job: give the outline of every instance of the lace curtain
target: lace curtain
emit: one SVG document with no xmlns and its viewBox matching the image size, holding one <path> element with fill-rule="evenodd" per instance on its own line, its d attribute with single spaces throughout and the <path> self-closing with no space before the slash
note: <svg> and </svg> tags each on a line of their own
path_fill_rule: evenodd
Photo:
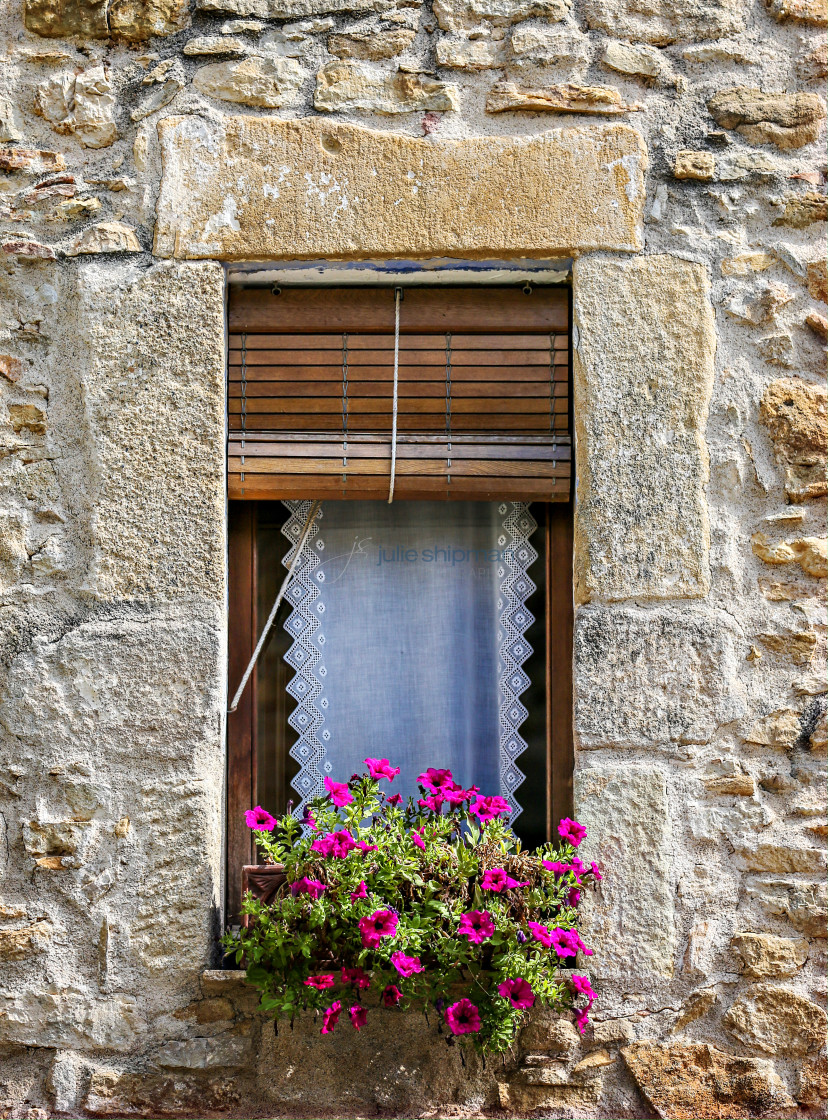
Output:
<svg viewBox="0 0 828 1120">
<path fill-rule="evenodd" d="M 392 791 L 416 795 L 416 776 L 428 765 L 450 768 L 463 785 L 476 784 L 486 793 L 501 793 L 512 805 L 512 823 L 521 811 L 516 793 L 524 777 L 516 763 L 526 745 L 519 732 L 527 711 L 519 699 L 530 682 L 522 666 L 532 651 L 524 634 L 533 620 L 525 602 L 535 588 L 527 569 L 538 556 L 528 540 L 537 526 L 525 503 L 330 501 L 323 504 L 286 597 L 293 609 L 284 623 L 292 642 L 285 659 L 296 673 L 287 688 L 297 703 L 289 721 L 299 737 L 290 752 L 301 768 L 292 782 L 301 799 L 295 813 L 300 816 L 304 801 L 324 793 L 323 777 L 345 780 L 370 756 L 387 757 L 402 768 Z M 311 503 L 289 500 L 284 533 L 293 544 L 283 563 L 289 565 Z"/>
</svg>

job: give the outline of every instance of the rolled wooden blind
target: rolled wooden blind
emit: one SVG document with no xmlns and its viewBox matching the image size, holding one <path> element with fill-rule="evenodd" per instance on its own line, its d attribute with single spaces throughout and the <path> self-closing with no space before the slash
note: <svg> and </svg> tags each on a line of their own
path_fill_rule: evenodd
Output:
<svg viewBox="0 0 828 1120">
<path fill-rule="evenodd" d="M 401 305 L 400 324 L 396 498 L 568 499 L 570 487 L 569 380 L 569 316 L 567 291 L 553 287 L 536 287 L 527 295 L 519 288 L 405 288 Z M 231 298 L 229 352 L 229 497 L 234 498 L 381 498 L 387 496 L 390 465 L 393 388 L 394 296 L 392 289 L 289 289 L 276 296 L 267 289 L 243 289 Z"/>
</svg>

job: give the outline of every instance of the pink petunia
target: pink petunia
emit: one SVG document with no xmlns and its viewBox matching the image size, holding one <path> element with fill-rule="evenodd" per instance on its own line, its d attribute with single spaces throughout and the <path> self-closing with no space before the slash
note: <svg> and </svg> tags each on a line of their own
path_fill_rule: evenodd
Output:
<svg viewBox="0 0 828 1120">
<path fill-rule="evenodd" d="M 349 1009 L 349 1014 L 352 1024 L 355 1029 L 360 1030 L 366 1024 L 367 1018 L 367 1010 L 359 1004 L 354 1004 Z"/>
<path fill-rule="evenodd" d="M 593 860 L 590 865 L 590 870 L 596 881 L 600 881 L 604 878 L 597 864 Z"/>
<path fill-rule="evenodd" d="M 384 777 L 391 781 L 400 773 L 400 767 L 391 767 L 389 760 L 385 759 L 366 758 L 365 760 L 371 779 L 378 780 Z"/>
<path fill-rule="evenodd" d="M 362 938 L 363 947 L 370 948 L 376 948 L 382 938 L 395 936 L 398 920 L 397 914 L 389 910 L 381 910 L 361 919 L 358 924 Z"/>
<path fill-rule="evenodd" d="M 532 1007 L 535 1001 L 535 996 L 529 983 L 523 978 L 507 979 L 498 985 L 498 994 L 509 1001 L 515 1009 L 522 1010 Z"/>
<path fill-rule="evenodd" d="M 388 804 L 395 806 L 399 805 L 402 801 L 402 796 L 399 794 L 394 794 L 387 797 Z"/>
<path fill-rule="evenodd" d="M 391 984 L 384 989 L 382 996 L 383 1002 L 385 1007 L 390 1008 L 396 1006 L 402 998 L 402 993 L 395 985 Z"/>
<path fill-rule="evenodd" d="M 429 789 L 434 793 L 442 792 L 445 786 L 456 786 L 451 770 L 447 769 L 436 769 L 429 766 L 425 772 L 418 775 L 417 782 Z"/>
<path fill-rule="evenodd" d="M 419 808 L 425 808 L 437 813 L 441 813 L 441 807 L 445 799 L 441 794 L 432 794 L 424 798 L 419 799 L 417 803 Z"/>
<path fill-rule="evenodd" d="M 426 848 L 426 844 L 420 831 L 418 830 L 412 830 L 409 834 L 414 844 L 424 851 Z"/>
<path fill-rule="evenodd" d="M 474 944 L 480 943 L 493 935 L 495 931 L 495 926 L 491 915 L 486 911 L 477 910 L 464 913 L 461 917 L 457 932 L 458 936 L 465 936 Z"/>
<path fill-rule="evenodd" d="M 356 842 L 355 847 L 366 854 L 372 851 L 377 851 L 378 849 L 377 845 L 370 845 L 367 841 L 361 840 Z"/>
<path fill-rule="evenodd" d="M 317 990 L 325 990 L 334 987 L 335 979 L 333 974 L 321 974 L 309 977 L 303 982 L 305 986 L 313 987 Z"/>
<path fill-rule="evenodd" d="M 318 899 L 326 889 L 326 885 L 317 880 L 304 877 L 292 883 L 290 887 L 291 894 L 295 896 L 306 894 L 314 899 Z"/>
<path fill-rule="evenodd" d="M 358 900 L 368 898 L 368 894 L 365 882 L 363 879 L 359 884 L 356 890 L 350 893 L 350 899 L 352 903 Z"/>
<path fill-rule="evenodd" d="M 550 944 L 555 950 L 556 954 L 561 957 L 573 956 L 575 951 L 569 931 L 565 930 L 560 927 L 557 927 L 552 931 Z"/>
<path fill-rule="evenodd" d="M 578 905 L 581 897 L 581 891 L 573 887 L 569 892 L 567 898 L 567 905 L 574 907 Z"/>
<path fill-rule="evenodd" d="M 354 798 L 347 784 L 349 783 L 337 782 L 326 776 L 324 782 L 325 789 L 329 792 L 331 800 L 336 807 L 343 807 L 352 802 Z"/>
<path fill-rule="evenodd" d="M 478 1009 L 469 999 L 464 998 L 445 1009 L 445 1018 L 451 1032 L 455 1035 L 478 1032 L 481 1028 L 481 1021 Z"/>
<path fill-rule="evenodd" d="M 569 873 L 573 873 L 577 882 L 580 884 L 580 877 L 584 870 L 583 865 L 580 860 L 575 859 L 570 863 L 566 863 L 555 861 L 541 861 L 544 868 L 554 873 L 557 878 L 561 878 Z"/>
<path fill-rule="evenodd" d="M 574 847 L 579 846 L 587 836 L 587 828 L 580 823 L 569 818 L 563 818 L 558 825 L 558 831 L 560 836 Z"/>
<path fill-rule="evenodd" d="M 341 970 L 342 983 L 351 984 L 359 990 L 369 989 L 370 985 L 370 979 L 361 967 L 348 968 L 344 967 Z"/>
<path fill-rule="evenodd" d="M 481 882 L 481 889 L 488 890 L 499 893 L 507 889 L 512 889 L 527 886 L 529 885 L 527 881 L 519 881 L 512 878 L 508 875 L 504 869 L 498 868 L 494 868 L 486 871 Z"/>
<path fill-rule="evenodd" d="M 472 815 L 477 816 L 482 824 L 504 814 L 508 814 L 512 811 L 507 801 L 499 795 L 484 797 L 478 795 L 468 810 Z"/>
<path fill-rule="evenodd" d="M 357 847 L 352 835 L 349 830 L 339 830 L 318 838 L 311 844 L 311 850 L 316 851 L 326 857 L 342 859 L 346 857 L 350 851 Z"/>
<path fill-rule="evenodd" d="M 408 956 L 400 951 L 395 951 L 391 956 L 391 963 L 402 977 L 407 977 L 423 971 L 423 967 L 418 957 L 414 956 Z"/>
<path fill-rule="evenodd" d="M 276 826 L 278 822 L 272 815 L 260 806 L 258 806 L 253 809 L 245 811 L 245 819 L 247 827 L 252 830 L 267 831 L 272 831 Z"/>
<path fill-rule="evenodd" d="M 444 787 L 441 792 L 448 804 L 454 808 L 458 808 L 473 797 L 474 794 L 477 790 L 477 786 L 470 789 L 465 789 L 455 784 L 454 786 L 448 787 Z"/>
<path fill-rule="evenodd" d="M 533 939 L 539 942 L 547 948 L 552 947 L 553 943 L 553 937 L 547 926 L 530 920 L 527 924 L 531 932 Z"/>
<path fill-rule="evenodd" d="M 585 976 L 573 974 L 570 978 L 573 987 L 579 995 L 585 996 L 589 1000 L 590 1006 L 597 997 L 591 986 L 589 978 Z"/>
<path fill-rule="evenodd" d="M 579 1033 L 583 1035 L 585 1029 L 589 1022 L 588 1009 L 584 1009 L 577 1012 L 574 1021 L 574 1023 Z"/>
<path fill-rule="evenodd" d="M 323 1020 L 323 1025 L 320 1032 L 322 1034 L 331 1034 L 337 1024 L 341 1011 L 342 1005 L 340 1000 L 336 1000 L 325 1010 Z"/>
</svg>

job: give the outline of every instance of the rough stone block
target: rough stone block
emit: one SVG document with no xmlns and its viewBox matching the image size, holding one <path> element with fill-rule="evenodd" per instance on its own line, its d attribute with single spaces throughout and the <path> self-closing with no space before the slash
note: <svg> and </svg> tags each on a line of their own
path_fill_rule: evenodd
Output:
<svg viewBox="0 0 828 1120">
<path fill-rule="evenodd" d="M 824 385 L 812 384 L 800 378 L 787 378 L 774 381 L 768 386 L 762 397 L 759 413 L 760 420 L 767 429 L 773 443 L 776 460 L 786 468 L 785 490 L 789 501 L 796 503 L 825 495 L 828 490 L 825 479 L 826 457 L 828 450 L 826 423 L 828 396 Z"/>
<path fill-rule="evenodd" d="M 250 1038 L 229 1034 L 224 1034 L 209 1038 L 193 1038 L 167 1042 L 155 1052 L 154 1059 L 159 1067 L 172 1069 L 207 1070 L 221 1068 L 238 1068 L 248 1063 L 252 1046 Z"/>
<path fill-rule="evenodd" d="M 718 726 L 744 714 L 743 690 L 737 678 L 745 641 L 730 617 L 721 612 L 702 609 L 607 607 L 591 604 L 577 611 L 575 630 L 575 726 L 579 744 L 584 748 L 605 746 L 654 747 L 670 742 L 708 742 Z"/>
<path fill-rule="evenodd" d="M 457 108 L 457 90 L 452 86 L 425 75 L 400 71 L 394 73 L 372 68 L 367 64 L 351 61 L 331 62 L 318 71 L 313 105 L 317 111 L 335 112 L 359 109 L 387 115 L 412 112 L 439 111 L 451 111 Z"/>
<path fill-rule="evenodd" d="M 93 558 L 89 586 L 100 599 L 200 599 L 224 603 L 225 492 L 224 471 L 224 328 L 223 276 L 219 266 L 207 263 L 194 265 L 162 264 L 144 273 L 90 271 L 82 275 L 80 334 L 88 349 L 83 384 L 96 491 L 90 495 Z"/>
<path fill-rule="evenodd" d="M 807 960 L 809 947 L 808 942 L 804 940 L 793 940 L 766 934 L 750 933 L 736 934 L 730 944 L 741 960 L 740 971 L 745 975 L 755 979 L 784 977 L 794 975 Z"/>
<path fill-rule="evenodd" d="M 24 992 L 0 992 L 0 1041 L 34 1047 L 77 1049 L 127 1050 L 135 1045 L 136 1032 L 143 1026 L 136 1010 L 135 1000 L 131 997 L 95 998 L 76 989 L 55 985 L 43 992 L 33 987 Z"/>
<path fill-rule="evenodd" d="M 590 974 L 600 978 L 623 978 L 673 975 L 676 941 L 673 886 L 670 859 L 672 828 L 665 778 L 659 769 L 637 765 L 624 767 L 608 764 L 579 770 L 575 777 L 575 809 L 577 818 L 588 827 L 588 838 L 583 848 L 585 857 L 605 864 L 606 874 L 596 894 L 588 892 L 581 904 L 584 921 L 582 936 L 595 955 L 589 958 Z"/>
<path fill-rule="evenodd" d="M 238 16 L 272 20 L 293 20 L 320 15 L 343 13 L 383 13 L 395 7 L 395 0 L 197 0 L 196 7 L 201 10 L 225 12 Z"/>
<path fill-rule="evenodd" d="M 744 28 L 749 8 L 747 0 L 648 0 L 645 4 L 638 0 L 586 0 L 585 13 L 589 28 L 604 30 L 614 36 L 634 41 L 641 41 L 664 45 L 678 41 L 714 39 L 737 33 Z"/>
<path fill-rule="evenodd" d="M 495 26 L 508 26 L 532 17 L 540 17 L 552 21 L 560 21 L 566 18 L 571 8 L 572 0 L 435 0 L 433 11 L 442 30 L 451 31 L 475 28 L 483 19 Z"/>
<path fill-rule="evenodd" d="M 705 489 L 708 478 L 708 456 L 703 436 L 713 382 L 716 339 L 705 268 L 664 254 L 624 261 L 588 258 L 576 262 L 573 270 L 575 340 L 574 359 L 574 396 L 577 440 L 578 500 L 576 507 L 576 599 L 582 602 L 591 599 L 704 597 L 709 590 L 709 527 Z"/>
<path fill-rule="evenodd" d="M 609 116 L 626 114 L 641 109 L 641 104 L 624 102 L 618 90 L 606 86 L 556 85 L 540 88 L 519 86 L 510 81 L 502 81 L 493 86 L 486 100 L 486 112 L 497 113 L 508 111 L 539 111 Z"/>
<path fill-rule="evenodd" d="M 193 87 L 205 96 L 224 101 L 265 108 L 280 108 L 291 105 L 296 101 L 298 91 L 306 75 L 299 63 L 293 58 L 268 58 L 250 57 L 235 61 L 221 62 L 202 67 L 193 75 Z"/>
<path fill-rule="evenodd" d="M 756 88 L 734 87 L 718 92 L 708 103 L 708 108 L 715 121 L 726 128 L 736 130 L 750 142 L 759 144 L 773 143 L 782 150 L 796 149 L 816 140 L 820 133 L 820 123 L 826 116 L 825 105 L 816 93 L 807 92 L 789 93 L 766 93 Z"/>
<path fill-rule="evenodd" d="M 755 1048 L 772 1055 L 803 1055 L 816 1050 L 825 1045 L 828 1017 L 822 1008 L 789 988 L 764 984 L 756 984 L 734 1002 L 722 1020 L 725 1029 L 747 1047 Z"/>
<path fill-rule="evenodd" d="M 189 4 L 184 0 L 115 0 L 109 5 L 97 0 L 25 0 L 24 21 L 28 30 L 47 37 L 114 38 L 126 41 L 142 41 L 154 36 L 172 35 L 189 24 Z"/>
<path fill-rule="evenodd" d="M 640 247 L 646 157 L 640 134 L 624 125 L 562 129 L 531 139 L 480 138 L 458 141 L 423 140 L 315 118 L 290 121 L 264 117 L 239 117 L 213 121 L 184 116 L 159 123 L 164 164 L 155 245 L 158 256 L 264 259 L 315 258 L 342 254 L 362 257 L 417 256 L 511 252 L 562 254 L 604 246 L 633 251 Z M 514 190 L 515 167 L 520 167 L 521 192 Z"/>
</svg>

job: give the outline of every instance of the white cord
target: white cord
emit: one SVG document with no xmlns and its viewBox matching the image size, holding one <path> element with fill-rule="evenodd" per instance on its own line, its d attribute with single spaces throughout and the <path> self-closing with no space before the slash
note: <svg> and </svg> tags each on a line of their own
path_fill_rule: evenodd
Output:
<svg viewBox="0 0 828 1120">
<path fill-rule="evenodd" d="M 317 512 L 321 504 L 321 500 L 316 500 L 310 508 L 301 537 L 295 551 L 288 571 L 285 577 L 256 647 L 228 710 L 228 715 L 235 712 L 266 639 L 288 586 L 292 578 Z"/>
<path fill-rule="evenodd" d="M 395 482 L 397 437 L 398 397 L 399 348 L 400 310 L 401 287 L 396 287 L 395 292 L 395 323 L 394 356 L 393 400 L 391 456 L 390 479 L 388 504 L 393 503 Z"/>
</svg>

